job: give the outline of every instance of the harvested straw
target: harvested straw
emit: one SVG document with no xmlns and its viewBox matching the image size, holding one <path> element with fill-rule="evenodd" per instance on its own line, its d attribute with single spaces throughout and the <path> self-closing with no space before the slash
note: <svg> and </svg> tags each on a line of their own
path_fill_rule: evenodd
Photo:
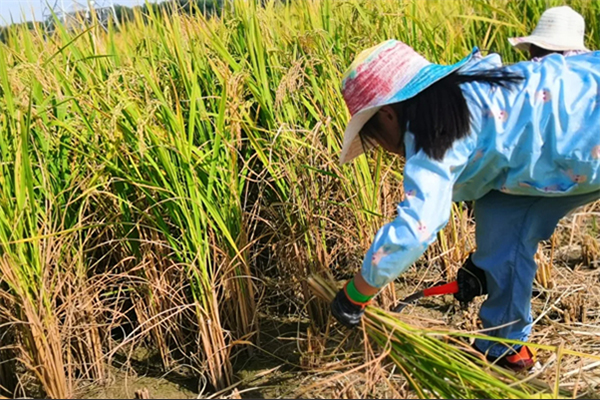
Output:
<svg viewBox="0 0 600 400">
<path fill-rule="evenodd" d="M 480 355 L 476 353 L 465 344 L 454 337 L 420 328 L 415 328 L 395 318 L 389 313 L 374 307 L 367 307 L 363 325 L 371 339 L 388 351 L 389 355 L 420 398 L 547 398 L 557 397 L 558 393 L 553 393 L 547 386 L 536 383 L 529 379 L 523 379 L 499 367 L 490 364 Z M 309 284 L 317 296 L 327 301 L 333 300 L 336 292 L 333 285 L 321 277 L 313 276 L 309 279 Z"/>
</svg>

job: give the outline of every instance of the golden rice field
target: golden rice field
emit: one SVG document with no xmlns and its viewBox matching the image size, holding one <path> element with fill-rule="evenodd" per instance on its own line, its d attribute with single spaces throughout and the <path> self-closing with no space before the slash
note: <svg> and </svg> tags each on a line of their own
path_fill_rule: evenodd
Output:
<svg viewBox="0 0 600 400">
<path fill-rule="evenodd" d="M 394 217 L 395 205 L 402 197 L 401 161 L 376 151 L 348 166 L 338 165 L 343 130 L 349 117 L 340 92 L 341 75 L 358 51 L 390 37 L 405 41 L 436 63 L 455 63 L 476 45 L 486 52 L 499 52 L 507 63 L 523 60 L 505 39 L 529 33 L 544 10 L 563 1 L 521 0 L 343 0 L 251 1 L 227 2 L 221 16 L 137 14 L 132 21 L 105 30 L 96 25 L 71 29 L 60 26 L 49 36 L 39 28 L 12 27 L 0 49 L 0 397 L 123 397 L 169 397 L 440 397 L 599 396 L 600 390 L 600 252 L 597 203 L 569 215 L 538 254 L 540 270 L 534 295 L 535 331 L 532 340 L 538 344 L 542 370 L 526 382 L 453 353 L 456 344 L 468 342 L 478 330 L 477 307 L 461 310 L 451 297 L 426 300 L 397 317 L 373 308 L 366 331 L 347 332 L 331 321 L 327 302 L 329 281 L 307 279 L 312 275 L 343 281 L 356 272 L 378 226 Z M 450 223 L 417 265 L 380 296 L 377 304 L 386 311 L 404 294 L 451 278 L 474 246 L 474 226 L 468 208 L 457 203 Z M 600 49 L 600 1 L 577 0 L 567 2 L 587 18 L 587 47 Z M 179 385 L 180 392 L 159 391 L 168 384 Z M 102 391 L 121 386 L 120 393 Z"/>
</svg>

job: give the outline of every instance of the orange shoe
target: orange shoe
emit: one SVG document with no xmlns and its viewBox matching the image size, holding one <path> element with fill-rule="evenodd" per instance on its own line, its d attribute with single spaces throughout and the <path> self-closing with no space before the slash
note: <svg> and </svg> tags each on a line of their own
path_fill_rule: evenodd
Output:
<svg viewBox="0 0 600 400">
<path fill-rule="evenodd" d="M 488 356 L 488 359 L 493 362 L 497 365 L 502 367 L 513 371 L 518 372 L 528 371 L 532 369 L 536 363 L 536 355 L 534 351 L 527 346 L 522 346 L 516 354 L 509 355 L 503 356 L 499 358 L 493 358 Z"/>
</svg>

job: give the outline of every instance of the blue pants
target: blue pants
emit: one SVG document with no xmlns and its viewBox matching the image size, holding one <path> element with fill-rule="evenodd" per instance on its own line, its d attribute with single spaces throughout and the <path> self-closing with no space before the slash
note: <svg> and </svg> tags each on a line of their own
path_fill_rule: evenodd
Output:
<svg viewBox="0 0 600 400">
<path fill-rule="evenodd" d="M 472 258 L 474 264 L 485 271 L 489 296 L 480 309 L 480 318 L 485 329 L 498 327 L 485 333 L 497 337 L 523 341 L 527 341 L 532 329 L 531 302 L 533 284 L 537 267 L 534 258 L 540 241 L 549 239 L 554 231 L 559 220 L 572 210 L 600 198 L 600 192 L 566 197 L 538 197 L 510 195 L 493 191 L 475 202 L 476 236 L 477 249 Z M 477 340 L 475 344 L 478 349 L 493 357 L 498 357 L 506 353 L 508 348 L 496 342 Z"/>
</svg>

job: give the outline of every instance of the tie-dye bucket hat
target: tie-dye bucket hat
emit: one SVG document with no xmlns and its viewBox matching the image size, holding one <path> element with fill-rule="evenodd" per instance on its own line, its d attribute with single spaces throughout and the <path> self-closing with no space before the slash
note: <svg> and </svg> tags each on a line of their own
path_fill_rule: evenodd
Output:
<svg viewBox="0 0 600 400">
<path fill-rule="evenodd" d="M 342 83 L 342 93 L 347 106 L 351 114 L 351 118 L 345 130 L 342 151 L 340 158 L 341 165 L 348 162 L 365 152 L 359 133 L 363 126 L 383 106 L 406 100 L 416 95 L 437 81 L 457 70 L 470 60 L 478 50 L 474 49 L 472 53 L 454 65 L 439 65 L 430 62 L 405 43 L 395 40 L 389 40 L 361 52 L 350 66 L 344 75 Z"/>
</svg>

